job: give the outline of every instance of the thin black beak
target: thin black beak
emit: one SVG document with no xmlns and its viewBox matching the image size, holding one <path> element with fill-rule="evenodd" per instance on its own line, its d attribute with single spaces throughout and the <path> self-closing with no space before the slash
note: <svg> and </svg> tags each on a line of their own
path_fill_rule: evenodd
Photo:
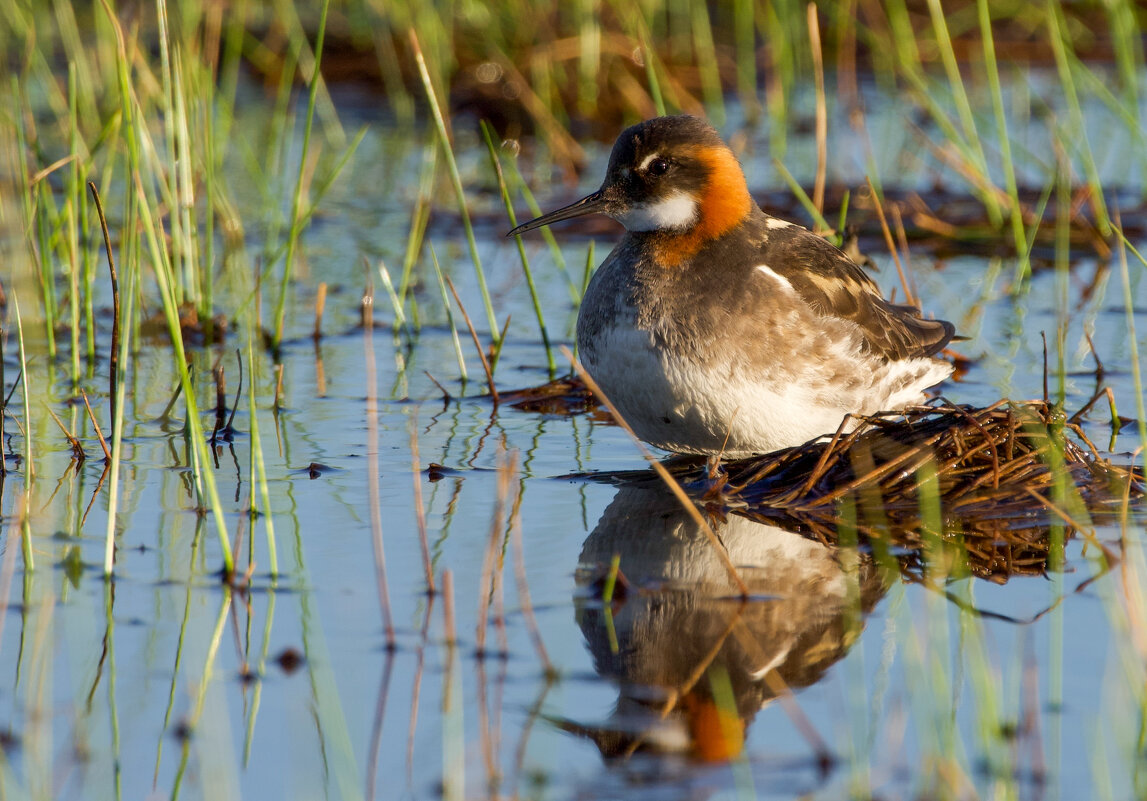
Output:
<svg viewBox="0 0 1147 801">
<path fill-rule="evenodd" d="M 571 204 L 517 226 L 508 232 L 505 236 L 510 237 L 556 222 L 580 216 L 603 211 L 606 201 L 601 190 L 600 190 Z"/>
</svg>

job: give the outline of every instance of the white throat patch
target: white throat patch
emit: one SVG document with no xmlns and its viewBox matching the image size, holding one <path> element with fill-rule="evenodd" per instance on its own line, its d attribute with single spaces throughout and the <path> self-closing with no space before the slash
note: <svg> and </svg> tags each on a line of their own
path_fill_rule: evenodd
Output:
<svg viewBox="0 0 1147 801">
<path fill-rule="evenodd" d="M 677 192 L 663 199 L 654 202 L 634 206 L 625 213 L 616 218 L 630 231 L 677 230 L 689 227 L 697 220 L 698 210 L 696 201 L 687 193 Z"/>
</svg>

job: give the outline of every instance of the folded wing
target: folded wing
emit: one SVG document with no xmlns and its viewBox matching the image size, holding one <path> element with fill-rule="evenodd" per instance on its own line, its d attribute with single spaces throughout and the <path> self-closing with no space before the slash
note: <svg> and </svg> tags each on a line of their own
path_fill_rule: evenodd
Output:
<svg viewBox="0 0 1147 801">
<path fill-rule="evenodd" d="M 923 319 L 915 307 L 893 304 L 883 298 L 877 286 L 861 268 L 823 238 L 797 226 L 771 230 L 763 249 L 764 260 L 774 272 L 788 281 L 799 295 L 818 313 L 851 321 L 857 325 L 861 333 L 864 350 L 886 361 L 932 356 L 942 350 L 955 334 L 955 327 L 947 321 Z"/>
</svg>

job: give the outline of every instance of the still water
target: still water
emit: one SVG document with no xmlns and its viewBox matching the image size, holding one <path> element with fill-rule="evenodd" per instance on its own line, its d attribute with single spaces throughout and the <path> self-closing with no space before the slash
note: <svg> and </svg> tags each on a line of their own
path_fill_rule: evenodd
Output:
<svg viewBox="0 0 1147 801">
<path fill-rule="evenodd" d="M 281 575 L 269 576 L 263 520 L 240 522 L 253 490 L 246 395 L 235 417 L 236 439 L 218 446 L 216 473 L 232 532 L 257 562 L 249 592 L 227 592 L 218 583 L 219 547 L 208 519 L 197 515 L 181 425 L 159 419 L 176 382 L 169 347 L 149 341 L 131 363 L 116 578 L 109 586 L 100 577 L 107 504 L 97 459 L 72 466 L 66 447 L 39 454 L 32 516 L 37 572 L 26 575 L 11 531 L 0 562 L 0 677 L 5 796 L 43 798 L 465 798 L 482 797 L 667 799 L 838 797 L 1035 798 L 1125 797 L 1144 790 L 1142 689 L 1134 687 L 1139 586 L 1142 528 L 1099 528 L 1096 537 L 1126 557 L 1113 571 L 1082 538 L 1068 542 L 1066 570 L 999 583 L 964 578 L 932 590 L 879 567 L 866 552 L 842 549 L 729 514 L 717 531 L 754 592 L 748 604 L 733 601 L 713 549 L 673 500 L 656 487 L 623 487 L 570 474 L 643 468 L 644 460 L 625 434 L 598 415 L 540 414 L 492 405 L 465 330 L 461 340 L 470 380 L 464 383 L 428 259 L 418 265 L 421 334 L 395 337 L 390 309 L 378 291 L 373 332 L 359 326 L 362 289 L 382 259 L 393 272 L 401 259 L 427 133 L 396 132 L 358 96 L 340 97 L 346 120 L 372 125 L 354 162 L 308 231 L 288 323 L 281 408 L 273 409 L 276 379 L 266 354 L 246 368 L 257 402 Z M 910 266 L 925 310 L 956 322 L 972 364 L 943 394 L 959 404 L 1042 395 L 1044 331 L 1054 372 L 1062 353 L 1067 408 L 1077 409 L 1097 391 L 1089 333 L 1123 414 L 1135 415 L 1129 330 L 1119 269 L 1079 253 L 1067 271 L 1039 268 L 1023 294 L 1010 293 L 1014 261 L 965 256 L 936 260 L 919 248 Z M 458 122 L 463 176 L 473 195 L 479 243 L 496 310 L 513 318 L 495 378 L 501 388 L 537 385 L 550 378 L 515 246 L 507 240 L 483 151 Z M 878 165 L 911 189 L 954 178 L 913 144 L 894 99 L 875 94 L 870 105 Z M 427 235 L 481 331 L 481 304 L 455 212 L 443 198 Z M 527 242 L 552 339 L 571 346 L 576 311 L 541 239 Z M 42 362 L 31 369 L 32 390 L 96 443 L 59 372 Z M 782 190 L 763 130 L 750 130 L 743 157 L 754 192 Z M 1105 401 L 1084 422 L 1088 436 L 1124 464 L 1140 443 L 1132 425 L 1113 437 Z M 842 123 L 828 180 L 854 186 L 863 179 L 863 163 Z M 193 353 L 198 376 L 220 359 L 235 393 L 235 341 Z M 1134 263 L 1130 281 L 1140 350 L 1147 351 L 1147 290 Z M 570 268 L 584 263 L 589 239 L 577 230 L 557 232 Z M 626 581 L 608 606 L 596 588 L 616 554 Z M 798 179 L 809 179 L 811 144 L 793 140 L 786 160 Z M 439 591 L 448 570 L 453 597 L 427 593 L 419 520 L 424 518 L 429 564 Z M 1139 192 L 1143 185 L 1113 162 L 1100 165 L 1112 189 Z M 330 285 L 321 341 L 309 337 L 319 282 Z M 534 187 L 550 209 L 576 190 L 536 178 Z M 886 290 L 896 285 L 895 271 L 877 244 L 870 243 Z M 596 187 L 608 150 L 598 148 L 582 188 Z M 384 605 L 393 621 L 396 647 L 387 649 Z M 378 499 L 382 550 L 378 551 L 371 499 Z M 617 236 L 598 232 L 598 262 Z M 46 427 L 39 442 L 62 439 Z"/>
</svg>

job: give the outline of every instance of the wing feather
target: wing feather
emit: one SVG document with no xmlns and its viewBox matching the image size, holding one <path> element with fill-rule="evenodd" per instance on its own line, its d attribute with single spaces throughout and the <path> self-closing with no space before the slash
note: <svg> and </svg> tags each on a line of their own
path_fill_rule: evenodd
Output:
<svg viewBox="0 0 1147 801">
<path fill-rule="evenodd" d="M 771 230 L 762 248 L 762 257 L 769 268 L 787 280 L 798 294 L 819 314 L 841 318 L 855 323 L 862 334 L 862 348 L 887 361 L 931 356 L 942 350 L 955 334 L 954 326 L 947 321 L 923 319 L 915 307 L 894 304 L 885 299 L 872 279 L 841 251 L 821 237 L 795 225 Z"/>
</svg>

